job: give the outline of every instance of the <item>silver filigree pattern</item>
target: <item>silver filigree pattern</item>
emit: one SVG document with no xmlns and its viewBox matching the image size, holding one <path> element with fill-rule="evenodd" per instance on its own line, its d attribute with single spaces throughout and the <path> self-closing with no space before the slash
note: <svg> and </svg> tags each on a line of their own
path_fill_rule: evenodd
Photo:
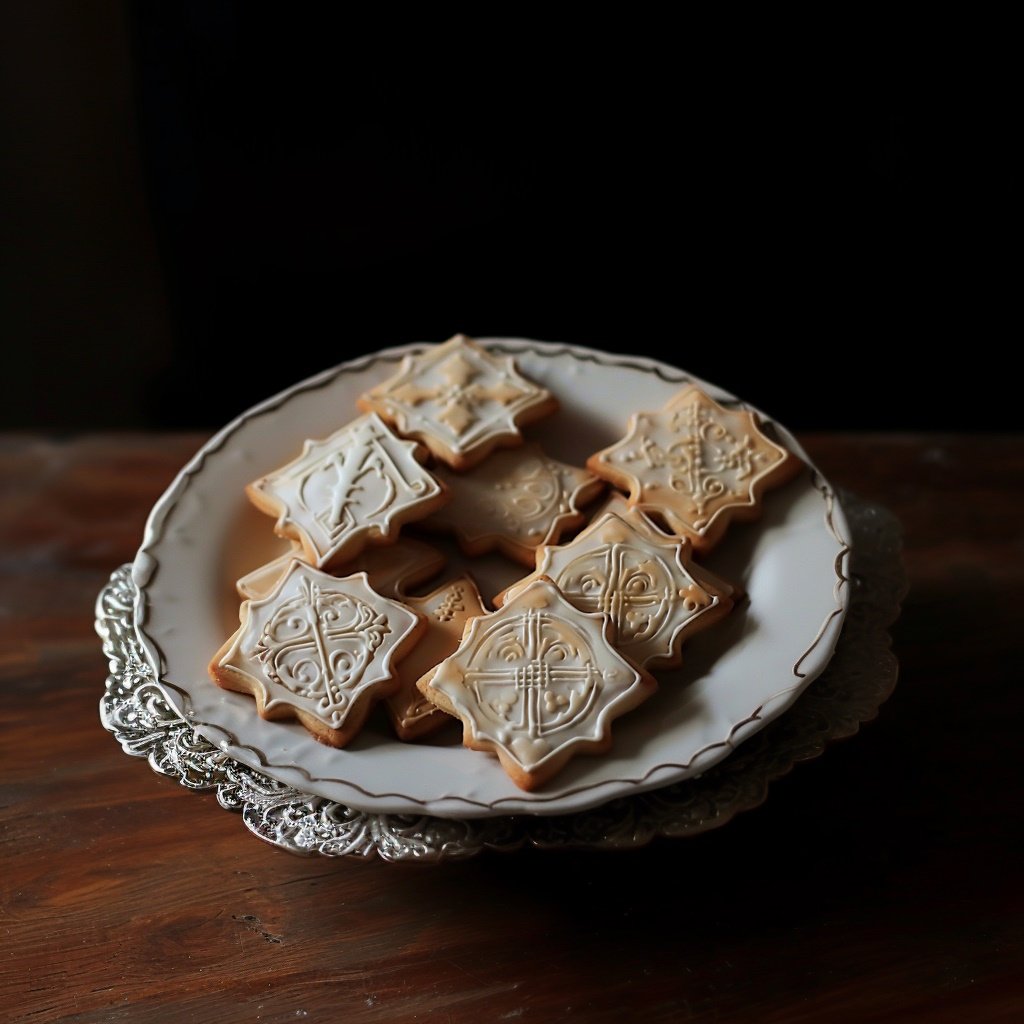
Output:
<svg viewBox="0 0 1024 1024">
<path fill-rule="evenodd" d="M 147 758 L 153 770 L 176 779 L 191 790 L 215 790 L 220 806 L 240 812 L 244 823 L 255 835 L 285 850 L 306 855 L 380 857 L 388 861 L 431 861 L 468 858 L 486 850 L 511 851 L 527 846 L 620 849 L 641 846 L 658 837 L 684 837 L 722 826 L 738 813 L 761 804 L 771 783 L 799 762 L 819 756 L 829 742 L 856 734 L 861 724 L 874 718 L 895 685 L 897 668 L 888 633 L 906 589 L 899 525 L 890 512 L 846 494 L 841 497 L 853 538 L 852 576 L 854 586 L 850 608 L 834 655 L 824 673 L 810 685 L 789 710 L 700 777 L 611 802 L 586 812 L 561 816 L 505 817 L 465 820 L 361 812 L 289 787 L 233 760 L 202 737 L 170 707 L 142 652 L 133 624 L 135 590 L 129 565 L 115 571 L 97 599 L 96 625 L 110 669 L 100 707 L 100 719 L 129 755 Z"/>
</svg>

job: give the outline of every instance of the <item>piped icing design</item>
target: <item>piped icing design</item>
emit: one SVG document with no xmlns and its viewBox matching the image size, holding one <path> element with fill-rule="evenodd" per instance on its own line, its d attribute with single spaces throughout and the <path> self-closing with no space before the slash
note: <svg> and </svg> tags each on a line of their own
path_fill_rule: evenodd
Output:
<svg viewBox="0 0 1024 1024">
<path fill-rule="evenodd" d="M 618 491 L 612 491 L 592 516 L 592 521 L 596 521 L 610 511 L 627 522 L 633 528 L 655 542 L 676 541 L 681 540 L 677 535 L 661 529 L 640 509 L 630 505 L 627 499 Z M 691 552 L 688 548 L 684 559 L 688 573 L 705 589 L 730 598 L 734 606 L 747 596 L 741 584 L 726 580 L 714 573 L 706 567 L 691 560 Z"/>
<path fill-rule="evenodd" d="M 581 525 L 586 517 L 579 507 L 594 499 L 603 489 L 604 483 L 591 472 L 558 461 L 546 455 L 539 445 L 533 444 L 516 450 L 496 453 L 470 472 L 456 474 L 439 467 L 436 472 L 452 496 L 449 504 L 422 523 L 425 528 L 453 532 L 462 548 L 469 555 L 479 555 L 495 549 L 527 565 L 533 565 L 537 548 L 543 544 L 556 542 L 565 530 Z"/>
<path fill-rule="evenodd" d="M 445 565 L 445 557 L 440 551 L 414 538 L 400 536 L 394 544 L 367 547 L 358 557 L 333 570 L 338 574 L 347 575 L 358 572 L 366 572 L 370 586 L 378 593 L 391 598 L 404 599 L 408 591 L 440 573 Z M 302 557 L 302 547 L 297 541 L 292 541 L 292 550 L 251 571 L 236 582 L 237 592 L 242 599 L 258 599 L 266 596 L 281 578 L 294 559 Z"/>
<path fill-rule="evenodd" d="M 399 438 L 373 413 L 358 418 L 323 440 L 306 440 L 301 456 L 245 488 L 252 502 L 265 513 L 277 516 L 276 533 L 300 541 L 306 561 L 320 568 L 346 561 L 357 556 L 368 542 L 379 543 L 391 541 L 404 522 L 424 517 L 445 503 L 444 487 L 421 465 L 420 456 L 426 454 L 417 444 Z"/>
<path fill-rule="evenodd" d="M 654 678 L 625 659 L 611 644 L 611 622 L 605 614 L 582 612 L 569 603 L 551 580 L 541 576 L 510 599 L 498 612 L 469 620 L 460 647 L 417 685 L 434 703 L 463 720 L 465 746 L 495 753 L 506 772 L 522 789 L 531 790 L 553 777 L 575 753 L 602 753 L 611 745 L 610 722 L 640 703 L 656 691 Z"/>
<path fill-rule="evenodd" d="M 733 606 L 730 597 L 699 576 L 692 566 L 689 542 L 661 536 L 612 512 L 604 513 L 567 545 L 541 547 L 537 559 L 537 571 L 494 598 L 499 607 L 541 575 L 551 578 L 569 601 L 582 611 L 608 613 L 615 627 L 615 647 L 643 668 L 663 668 L 679 665 L 683 640 L 723 617 Z"/>
<path fill-rule="evenodd" d="M 400 683 L 392 666 L 409 652 L 422 630 L 420 616 L 403 605 L 379 595 L 369 586 L 365 572 L 338 579 L 294 559 L 285 575 L 266 598 L 242 603 L 240 627 L 210 663 L 210 675 L 220 686 L 254 695 L 260 715 L 270 719 L 296 717 L 319 739 L 337 747 L 344 746 L 360 728 L 373 702 L 394 692 Z"/>
<path fill-rule="evenodd" d="M 387 699 L 387 709 L 397 735 L 403 740 L 414 740 L 433 732 L 453 719 L 422 695 L 416 684 L 419 678 L 435 669 L 438 664 L 458 648 L 468 620 L 487 613 L 475 582 L 469 576 L 462 576 L 438 588 L 424 597 L 406 598 L 405 603 L 422 616 L 426 623 L 425 633 L 413 652 L 403 664 L 402 681 L 398 691 Z"/>
<path fill-rule="evenodd" d="M 718 541 L 731 520 L 757 517 L 762 492 L 787 480 L 803 465 L 797 457 L 762 433 L 753 412 L 723 408 L 700 389 L 691 385 L 674 395 L 660 411 L 636 413 L 630 419 L 625 438 L 588 458 L 586 466 L 594 473 L 628 491 L 630 503 L 662 521 L 673 533 L 690 538 L 698 552 L 708 550 Z"/>
<path fill-rule="evenodd" d="M 558 404 L 550 392 L 520 375 L 511 357 L 495 357 L 461 333 L 419 355 L 406 356 L 398 373 L 359 397 L 359 408 L 377 413 L 401 434 L 422 441 L 438 459 L 455 468 L 463 470 L 483 460 L 496 446 L 509 447 L 522 443 L 518 427 L 553 412 Z"/>
</svg>

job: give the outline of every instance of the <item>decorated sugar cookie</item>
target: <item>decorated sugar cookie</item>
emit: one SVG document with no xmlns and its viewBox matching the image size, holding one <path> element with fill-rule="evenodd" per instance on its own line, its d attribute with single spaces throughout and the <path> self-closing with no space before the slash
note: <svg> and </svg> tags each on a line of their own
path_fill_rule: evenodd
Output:
<svg viewBox="0 0 1024 1024">
<path fill-rule="evenodd" d="M 538 553 L 536 572 L 497 596 L 494 603 L 500 607 L 540 576 L 550 577 L 573 606 L 588 612 L 608 613 L 615 628 L 615 647 L 643 668 L 663 668 L 679 665 L 683 640 L 727 614 L 733 603 L 729 596 L 702 578 L 689 557 L 689 542 L 667 537 L 608 511 L 565 546 L 543 546 Z"/>
<path fill-rule="evenodd" d="M 216 654 L 209 667 L 211 677 L 222 687 L 253 695 L 261 716 L 268 719 L 297 718 L 318 740 L 342 748 L 359 731 L 374 701 L 393 693 L 400 685 L 394 666 L 408 654 L 424 630 L 423 619 L 412 610 L 371 590 L 364 572 L 338 579 L 295 560 L 273 591 L 263 599 L 242 603 L 240 628 Z"/>
<path fill-rule="evenodd" d="M 356 558 L 334 569 L 343 576 L 365 571 L 371 586 L 378 594 L 403 600 L 408 591 L 441 572 L 445 564 L 444 555 L 429 545 L 415 539 L 402 536 L 393 544 L 368 547 Z M 251 571 L 236 582 L 237 592 L 242 599 L 260 599 L 270 592 L 296 557 L 301 558 L 301 545 L 296 541 L 292 541 L 292 550 Z"/>
<path fill-rule="evenodd" d="M 458 650 L 417 683 L 423 693 L 439 707 L 463 720 L 465 746 L 495 753 L 506 772 L 522 788 L 530 791 L 550 780 L 574 754 L 607 752 L 611 743 L 610 722 L 654 694 L 657 684 L 649 674 L 630 663 L 611 646 L 611 622 L 605 614 L 581 612 L 566 600 L 549 578 L 540 577 L 509 600 L 500 611 L 470 620 Z"/>
<path fill-rule="evenodd" d="M 792 478 L 802 466 L 801 460 L 762 433 L 753 412 L 724 408 L 695 386 L 688 386 L 673 396 L 660 411 L 632 415 L 626 436 L 614 445 L 589 457 L 586 464 L 591 471 L 628 492 L 630 503 L 660 520 L 673 532 L 690 539 L 698 551 L 707 551 L 719 540 L 732 519 L 746 520 L 758 517 L 763 492 Z"/>
<path fill-rule="evenodd" d="M 401 435 L 417 439 L 427 446 L 436 458 L 461 471 L 477 464 L 496 448 L 521 444 L 519 427 L 555 411 L 557 403 L 552 394 L 518 374 L 512 358 L 495 356 L 463 335 L 457 336 L 418 355 L 406 356 L 397 374 L 358 398 L 359 408 L 377 413 Z"/>
<path fill-rule="evenodd" d="M 300 541 L 305 560 L 321 569 L 357 557 L 367 543 L 394 542 L 403 523 L 424 517 L 445 503 L 444 487 L 420 464 L 426 452 L 414 443 L 397 438 L 375 414 L 367 414 L 355 420 L 322 441 L 307 440 L 299 458 L 249 485 L 245 491 L 259 510 L 278 517 L 274 528 L 279 535 Z"/>
<path fill-rule="evenodd" d="M 593 514 L 591 522 L 595 522 L 608 513 L 613 513 L 649 539 L 658 542 L 670 541 L 674 543 L 681 539 L 678 535 L 661 529 L 639 508 L 631 505 L 619 491 L 612 491 Z M 685 562 L 688 573 L 705 589 L 731 599 L 734 606 L 747 596 L 741 585 L 722 578 L 703 565 L 698 564 L 689 557 L 693 553 L 687 548 Z M 542 549 L 538 549 L 538 559 Z"/>
<path fill-rule="evenodd" d="M 469 472 L 458 474 L 439 468 L 435 471 L 451 494 L 449 503 L 422 524 L 425 528 L 453 532 L 465 554 L 479 555 L 495 549 L 527 565 L 534 564 L 536 550 L 541 544 L 557 542 L 565 530 L 581 525 L 586 519 L 581 507 L 598 495 L 605 485 L 591 472 L 558 461 L 546 455 L 537 444 L 514 450 L 495 453 L 479 466 Z"/>
<path fill-rule="evenodd" d="M 467 620 L 486 613 L 479 591 L 470 576 L 463 576 L 444 585 L 424 597 L 406 598 L 405 603 L 423 617 L 426 623 L 425 634 L 402 666 L 402 681 L 399 690 L 387 699 L 387 708 L 398 738 L 408 741 L 425 736 L 451 721 L 451 717 L 424 697 L 416 685 L 418 679 L 431 671 L 458 648 Z"/>
</svg>

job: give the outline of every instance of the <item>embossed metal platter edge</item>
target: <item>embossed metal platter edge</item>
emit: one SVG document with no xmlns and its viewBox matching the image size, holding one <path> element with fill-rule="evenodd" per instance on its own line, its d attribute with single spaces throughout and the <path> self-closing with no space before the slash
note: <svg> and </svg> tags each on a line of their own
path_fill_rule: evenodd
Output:
<svg viewBox="0 0 1024 1024">
<path fill-rule="evenodd" d="M 707 770 L 788 706 L 829 661 L 849 601 L 847 526 L 829 485 L 811 472 L 767 499 L 762 521 L 737 527 L 707 563 L 727 578 L 740 578 L 752 596 L 749 611 L 692 643 L 681 671 L 662 683 L 662 696 L 618 723 L 614 752 L 604 759 L 580 758 L 546 789 L 527 795 L 515 788 L 491 759 L 456 746 L 404 745 L 381 732 L 369 732 L 344 751 L 326 750 L 297 725 L 264 722 L 256 716 L 250 698 L 217 690 L 206 678 L 204 665 L 231 625 L 232 580 L 257 563 L 254 546 L 274 543 L 267 520 L 250 508 L 241 493 L 244 484 L 290 458 L 307 437 L 325 436 L 356 414 L 355 395 L 391 373 L 402 355 L 422 345 L 380 352 L 314 377 L 253 408 L 216 435 L 180 473 L 151 515 L 132 574 L 139 591 L 133 616 L 146 656 L 174 708 L 204 737 L 236 760 L 289 786 L 366 811 L 464 818 L 515 813 L 565 814 L 596 806 L 617 797 L 678 782 Z M 621 434 L 629 411 L 657 407 L 692 376 L 651 360 L 525 340 L 482 339 L 491 348 L 513 354 L 525 374 L 551 388 L 564 403 L 557 419 L 527 430 L 557 458 L 577 463 Z M 522 573 L 513 566 L 501 571 L 482 563 L 471 567 L 492 594 Z M 721 402 L 738 402 L 722 389 L 698 380 Z M 798 444 L 782 427 L 774 426 L 784 443 L 803 457 Z"/>
</svg>

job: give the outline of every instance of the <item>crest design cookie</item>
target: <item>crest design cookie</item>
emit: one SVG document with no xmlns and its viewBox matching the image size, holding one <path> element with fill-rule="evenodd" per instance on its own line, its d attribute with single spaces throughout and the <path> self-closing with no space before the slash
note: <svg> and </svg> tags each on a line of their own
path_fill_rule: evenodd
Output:
<svg viewBox="0 0 1024 1024">
<path fill-rule="evenodd" d="M 463 576 L 420 598 L 406 598 L 406 604 L 421 615 L 427 623 L 424 635 L 403 665 L 402 680 L 399 690 L 387 699 L 388 712 L 397 735 L 403 740 L 414 740 L 432 732 L 453 719 L 423 696 L 416 684 L 420 677 L 430 672 L 458 648 L 467 620 L 487 613 L 479 592 L 471 577 Z"/>
<path fill-rule="evenodd" d="M 798 458 L 762 433 L 751 411 L 725 409 L 698 388 L 690 385 L 672 397 L 659 412 L 632 415 L 626 436 L 616 444 L 591 456 L 586 463 L 592 472 L 628 491 L 630 504 L 661 519 L 677 535 L 688 537 L 698 551 L 707 551 L 718 541 L 732 519 L 755 519 L 763 492 L 788 480 L 803 466 Z"/>
<path fill-rule="evenodd" d="M 373 590 L 386 597 L 403 599 L 408 590 L 417 586 L 441 572 L 445 564 L 445 556 L 429 545 L 415 539 L 400 536 L 394 544 L 368 547 L 359 556 L 338 569 L 344 576 L 364 571 Z M 236 589 L 241 599 L 261 599 L 270 592 L 286 571 L 294 559 L 301 558 L 301 545 L 293 540 L 292 550 L 251 571 L 236 582 Z"/>
<path fill-rule="evenodd" d="M 322 441 L 307 440 L 298 459 L 247 486 L 246 493 L 259 510 L 277 516 L 276 533 L 300 541 L 305 559 L 320 568 L 346 561 L 358 555 L 368 541 L 376 543 L 392 541 L 403 523 L 428 515 L 447 500 L 442 485 L 423 468 L 418 457 L 422 451 L 417 444 L 397 438 L 374 413 L 360 417 Z"/>
<path fill-rule="evenodd" d="M 707 627 L 728 613 L 733 603 L 729 596 L 701 578 L 689 562 L 689 542 L 654 535 L 654 531 L 639 527 L 610 511 L 598 518 L 566 546 L 544 546 L 538 553 L 536 572 L 495 597 L 495 604 L 501 606 L 539 576 L 550 577 L 569 601 L 582 611 L 608 613 L 615 627 L 615 647 L 644 669 L 679 665 L 683 641 L 699 629 Z"/>
<path fill-rule="evenodd" d="M 364 573 L 338 579 L 295 560 L 282 580 L 266 598 L 242 604 L 241 625 L 208 666 L 212 679 L 225 688 L 254 695 L 261 717 L 272 719 L 295 717 L 320 740 L 337 747 L 344 746 L 360 729 L 373 702 L 395 691 L 400 684 L 392 666 L 409 652 L 424 628 L 417 613 L 372 591 Z"/>
<path fill-rule="evenodd" d="M 655 679 L 623 658 L 610 643 L 610 620 L 603 614 L 582 612 L 570 605 L 550 579 L 540 577 L 509 600 L 500 611 L 470 620 L 458 650 L 418 683 L 422 692 L 441 708 L 463 720 L 465 746 L 495 753 L 506 772 L 521 789 L 532 790 L 554 776 L 574 754 L 605 752 L 611 745 L 610 722 L 656 692 Z"/>
<path fill-rule="evenodd" d="M 528 565 L 534 564 L 536 550 L 541 544 L 556 542 L 565 530 L 582 524 L 586 518 L 579 507 L 596 497 L 604 487 L 603 482 L 590 472 L 560 462 L 545 455 L 539 445 L 530 445 L 523 448 L 494 454 L 479 466 L 467 473 L 455 474 L 439 468 L 437 472 L 452 496 L 449 504 L 422 524 L 425 528 L 446 530 L 454 533 L 462 549 L 469 555 L 479 555 L 497 548 L 507 555 Z"/>
<path fill-rule="evenodd" d="M 397 374 L 358 398 L 359 408 L 377 413 L 402 435 L 412 437 L 426 445 L 436 458 L 457 469 L 466 469 L 484 459 L 496 446 L 509 447 L 522 443 L 518 428 L 556 410 L 558 404 L 551 394 L 519 374 L 511 357 L 495 357 L 462 334 L 419 355 L 406 356 Z"/>
</svg>

